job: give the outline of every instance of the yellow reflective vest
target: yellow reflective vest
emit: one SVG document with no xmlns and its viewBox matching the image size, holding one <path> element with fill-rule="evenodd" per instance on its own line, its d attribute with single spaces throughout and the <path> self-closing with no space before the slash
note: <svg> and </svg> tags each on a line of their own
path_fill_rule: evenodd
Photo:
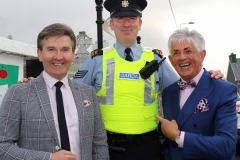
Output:
<svg viewBox="0 0 240 160">
<path fill-rule="evenodd" d="M 124 134 L 140 134 L 148 132 L 157 129 L 158 122 L 154 116 L 156 114 L 158 114 L 157 93 L 155 91 L 155 77 L 153 73 L 150 78 L 146 80 L 142 79 L 139 73 L 140 69 L 145 66 L 146 61 L 151 61 L 155 58 L 152 50 L 143 47 L 143 52 L 141 57 L 138 61 L 129 62 L 121 58 L 113 46 L 103 49 L 103 61 L 102 65 L 103 69 L 103 78 L 102 85 L 101 89 L 97 93 L 98 98 L 100 105 L 102 115 L 106 130 L 112 132 Z"/>
</svg>

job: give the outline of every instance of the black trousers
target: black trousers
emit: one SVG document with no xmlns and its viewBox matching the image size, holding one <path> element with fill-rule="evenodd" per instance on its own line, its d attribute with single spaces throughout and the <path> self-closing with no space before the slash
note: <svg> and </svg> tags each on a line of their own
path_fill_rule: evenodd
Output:
<svg viewBox="0 0 240 160">
<path fill-rule="evenodd" d="M 144 134 L 142 135 L 132 136 L 120 134 L 109 134 L 108 132 L 108 141 L 110 157 L 110 160 L 163 160 L 162 147 L 157 131 L 153 131 L 150 133 Z"/>
</svg>

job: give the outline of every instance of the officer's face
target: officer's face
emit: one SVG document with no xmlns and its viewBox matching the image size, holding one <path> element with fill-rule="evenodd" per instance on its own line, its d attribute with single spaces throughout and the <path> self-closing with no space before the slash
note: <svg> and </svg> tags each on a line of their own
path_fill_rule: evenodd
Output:
<svg viewBox="0 0 240 160">
<path fill-rule="evenodd" d="M 38 49 L 38 56 L 39 60 L 43 62 L 44 69 L 49 75 L 56 79 L 61 80 L 65 77 L 72 63 L 74 56 L 74 52 L 72 49 L 72 44 L 71 40 L 69 36 L 52 36 L 46 39 L 45 39 L 42 50 Z"/>
<path fill-rule="evenodd" d="M 178 43 L 180 42 L 174 42 L 172 45 L 171 50 L 171 54 L 169 57 L 169 59 L 172 65 L 180 76 L 183 79 L 188 82 L 194 78 L 200 71 L 202 67 L 202 65 L 201 65 L 205 57 L 206 53 L 206 52 L 204 49 L 202 52 L 198 52 L 195 48 L 195 47 L 192 41 L 188 42 L 186 39 L 185 41 Z"/>
<path fill-rule="evenodd" d="M 138 31 L 141 29 L 142 21 L 140 17 L 115 17 L 111 19 L 110 24 L 111 29 L 114 30 L 115 35 L 118 42 L 123 45 L 127 47 L 129 47 L 135 43 L 136 42 L 136 38 L 138 34 Z"/>
</svg>

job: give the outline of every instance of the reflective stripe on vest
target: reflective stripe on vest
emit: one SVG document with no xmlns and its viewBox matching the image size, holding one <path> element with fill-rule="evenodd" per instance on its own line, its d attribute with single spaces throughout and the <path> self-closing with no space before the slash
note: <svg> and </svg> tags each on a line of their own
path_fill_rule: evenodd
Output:
<svg viewBox="0 0 240 160">
<path fill-rule="evenodd" d="M 114 76 L 114 72 L 115 64 L 114 59 L 111 59 L 107 61 L 107 73 L 106 77 L 107 75 L 106 82 L 106 96 L 98 96 L 98 100 L 100 104 L 113 104 L 113 97 L 114 93 L 113 92 Z"/>
</svg>

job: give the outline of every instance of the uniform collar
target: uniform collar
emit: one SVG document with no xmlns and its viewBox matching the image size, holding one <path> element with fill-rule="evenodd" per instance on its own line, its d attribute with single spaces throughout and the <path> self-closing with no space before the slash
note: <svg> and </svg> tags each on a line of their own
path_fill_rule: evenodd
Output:
<svg viewBox="0 0 240 160">
<path fill-rule="evenodd" d="M 114 44 L 114 47 L 117 51 L 120 57 L 124 59 L 125 55 L 124 52 L 126 48 L 126 47 L 121 44 L 117 42 Z M 139 47 L 140 47 L 142 46 L 136 43 L 138 42 L 136 42 L 130 47 L 132 52 L 131 55 L 134 59 L 134 53 L 136 53 Z"/>
</svg>

